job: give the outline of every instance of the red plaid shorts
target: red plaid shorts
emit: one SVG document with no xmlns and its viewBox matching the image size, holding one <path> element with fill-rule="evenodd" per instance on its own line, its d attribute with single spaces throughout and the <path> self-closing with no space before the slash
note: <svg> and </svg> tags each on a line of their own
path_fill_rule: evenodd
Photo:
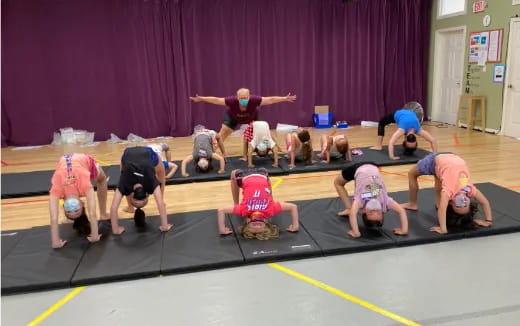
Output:
<svg viewBox="0 0 520 326">
<path fill-rule="evenodd" d="M 244 139 L 245 139 L 247 143 L 251 142 L 253 138 L 253 122 L 255 121 L 251 121 L 248 126 L 244 131 Z"/>
</svg>

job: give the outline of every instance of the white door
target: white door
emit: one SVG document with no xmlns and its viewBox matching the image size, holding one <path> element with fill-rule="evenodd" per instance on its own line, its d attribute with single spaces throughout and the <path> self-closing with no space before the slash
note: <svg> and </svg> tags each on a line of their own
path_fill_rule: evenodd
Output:
<svg viewBox="0 0 520 326">
<path fill-rule="evenodd" d="M 450 124 L 455 124 L 458 107 L 458 102 L 462 89 L 462 84 L 465 44 L 465 27 L 460 27 L 455 29 L 437 31 L 435 44 L 434 73 L 434 84 L 432 103 L 432 120 Z"/>
<path fill-rule="evenodd" d="M 513 18 L 511 22 L 508 47 L 508 56 L 506 68 L 506 77 L 505 84 L 503 117 L 502 124 L 502 133 L 507 136 L 511 136 L 516 138 L 520 137 L 520 18 Z"/>
</svg>

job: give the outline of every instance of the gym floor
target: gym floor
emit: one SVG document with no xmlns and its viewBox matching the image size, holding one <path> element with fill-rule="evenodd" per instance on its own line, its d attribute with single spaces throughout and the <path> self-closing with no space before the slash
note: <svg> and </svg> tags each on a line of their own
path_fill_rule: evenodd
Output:
<svg viewBox="0 0 520 326">
<path fill-rule="evenodd" d="M 60 290 L 2 297 L 2 325 L 61 325 L 73 323 L 80 325 L 133 325 L 171 323 L 183 325 L 287 325 L 399 325 L 518 325 L 520 318 L 520 283 L 515 272 L 520 266 L 516 249 L 520 244 L 520 236 L 509 234 L 361 253 L 231 268 Z M 456 152 L 467 161 L 475 183 L 489 181 L 516 191 L 520 189 L 520 175 L 516 170 L 520 143 L 515 139 L 427 123 L 425 128 L 437 138 L 440 150 Z M 66 152 L 79 151 L 92 153 L 102 164 L 116 164 L 125 145 L 102 144 L 95 147 L 56 146 L 24 151 L 13 151 L 9 148 L 2 149 L 3 173 L 53 169 L 59 156 Z M 230 203 L 229 182 L 216 182 L 168 186 L 165 195 L 169 213 L 217 208 Z M 337 196 L 331 182 L 338 171 L 284 176 L 274 192 L 276 200 L 297 200 Z M 25 228 L 49 223 L 46 196 L 2 200 L 2 230 Z M 382 172 L 389 192 L 408 189 L 406 175 L 411 165 L 384 167 Z M 371 146 L 375 139 L 375 128 L 352 127 L 344 131 L 353 147 Z M 191 137 L 167 139 L 173 151 L 173 159 L 181 159 L 190 152 Z M 240 155 L 240 137 L 233 136 L 225 142 L 231 154 Z M 314 147 L 319 148 L 319 135 L 331 130 L 312 130 Z M 147 215 L 157 214 L 153 205 L 149 205 Z M 420 187 L 432 187 L 432 182 L 423 180 Z M 430 150 L 423 141 L 419 140 L 421 147 Z M 395 129 L 387 128 L 387 138 Z M 278 138 L 283 145 L 283 134 L 278 134 Z M 346 188 L 351 192 L 354 186 L 349 184 Z"/>
</svg>

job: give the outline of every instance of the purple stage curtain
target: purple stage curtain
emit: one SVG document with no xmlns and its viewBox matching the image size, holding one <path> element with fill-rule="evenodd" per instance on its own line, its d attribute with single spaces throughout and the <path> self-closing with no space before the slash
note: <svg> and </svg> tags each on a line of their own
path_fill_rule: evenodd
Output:
<svg viewBox="0 0 520 326">
<path fill-rule="evenodd" d="M 219 130 L 224 107 L 190 102 L 189 97 L 196 94 L 222 97 L 233 94 L 240 87 L 250 88 L 252 93 L 264 96 L 298 94 L 297 102 L 277 104 L 260 109 L 273 128 L 277 122 L 312 126 L 313 105 L 329 104 L 337 120 L 346 120 L 353 124 L 366 120 L 373 120 L 413 99 L 425 104 L 431 0 L 366 0 L 345 4 L 339 0 L 2 0 L 2 145 L 31 145 L 49 143 L 55 130 L 65 127 L 95 131 L 97 140 L 106 140 L 111 132 L 123 137 L 132 132 L 144 137 L 164 135 L 183 136 L 190 134 L 194 125 L 201 124 Z"/>
</svg>

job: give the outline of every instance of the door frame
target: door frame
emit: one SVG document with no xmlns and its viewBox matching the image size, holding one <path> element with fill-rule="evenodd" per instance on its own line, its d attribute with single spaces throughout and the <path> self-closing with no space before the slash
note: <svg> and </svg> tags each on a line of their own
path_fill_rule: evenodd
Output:
<svg viewBox="0 0 520 326">
<path fill-rule="evenodd" d="M 508 41 L 508 46 L 506 62 L 506 68 L 505 79 L 503 85 L 503 96 L 502 100 L 503 104 L 502 109 L 502 119 L 500 129 L 500 134 L 504 136 L 504 128 L 506 120 L 506 107 L 508 103 L 506 102 L 507 98 L 506 96 L 508 93 L 507 86 L 510 82 L 510 70 L 508 69 L 510 66 L 511 50 L 510 43 L 512 35 L 512 26 L 514 22 L 520 22 L 520 18 L 510 18 Z"/>
<path fill-rule="evenodd" d="M 432 105 L 429 118 L 430 120 L 436 115 L 440 113 L 440 101 L 438 100 L 440 96 L 439 91 L 440 86 L 441 82 L 441 75 L 440 77 L 441 70 L 440 66 L 445 63 L 440 58 L 444 56 L 445 51 L 444 46 L 441 46 L 444 35 L 449 32 L 458 31 L 463 31 L 463 37 L 465 44 L 466 42 L 466 37 L 467 29 L 466 25 L 461 25 L 463 26 L 458 26 L 436 30 L 435 34 L 434 51 L 433 77 L 432 90 Z M 461 88 L 461 95 L 463 90 L 464 70 L 464 66 L 466 50 L 466 44 L 464 50 L 462 54 L 461 76 L 462 76 L 460 88 Z"/>
</svg>

